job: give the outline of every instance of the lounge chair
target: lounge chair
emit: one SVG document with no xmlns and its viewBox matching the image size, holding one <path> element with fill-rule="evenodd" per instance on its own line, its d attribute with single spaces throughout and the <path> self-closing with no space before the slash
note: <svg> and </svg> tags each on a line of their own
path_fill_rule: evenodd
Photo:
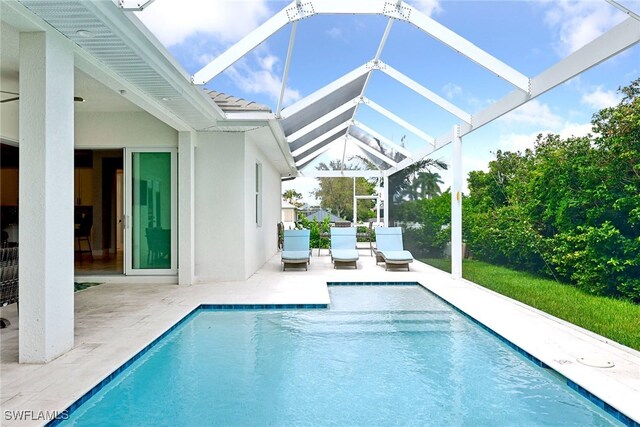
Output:
<svg viewBox="0 0 640 427">
<path fill-rule="evenodd" d="M 283 250 L 281 254 L 281 261 L 283 265 L 283 272 L 287 267 L 292 268 L 300 268 L 304 267 L 306 271 L 310 260 L 310 230 L 284 230 Z"/>
<path fill-rule="evenodd" d="M 345 228 L 333 227 L 330 229 L 331 247 L 331 257 L 335 269 L 339 266 L 352 266 L 357 269 L 357 263 L 359 256 L 356 246 L 356 228 Z"/>
<path fill-rule="evenodd" d="M 399 227 L 379 227 L 375 229 L 376 237 L 376 264 L 380 262 L 385 262 L 385 270 L 392 268 L 405 266 L 409 271 L 409 263 L 413 262 L 414 258 L 409 251 L 404 250 L 402 238 L 402 229 Z"/>
</svg>

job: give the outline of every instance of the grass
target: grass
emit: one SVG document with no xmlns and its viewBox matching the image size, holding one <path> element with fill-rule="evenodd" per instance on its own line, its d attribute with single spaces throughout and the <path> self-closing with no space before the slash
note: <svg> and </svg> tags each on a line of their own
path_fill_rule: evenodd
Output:
<svg viewBox="0 0 640 427">
<path fill-rule="evenodd" d="M 463 277 L 468 280 L 545 312 L 632 348 L 640 351 L 640 306 L 630 302 L 588 294 L 574 287 L 527 273 L 474 260 L 463 260 Z M 441 259 L 422 259 L 423 262 L 445 271 L 450 271 L 450 261 Z"/>
</svg>

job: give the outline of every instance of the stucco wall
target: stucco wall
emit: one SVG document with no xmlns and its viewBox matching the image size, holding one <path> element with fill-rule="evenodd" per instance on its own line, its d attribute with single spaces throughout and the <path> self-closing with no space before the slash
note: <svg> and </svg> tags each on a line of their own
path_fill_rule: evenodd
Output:
<svg viewBox="0 0 640 427">
<path fill-rule="evenodd" d="M 270 133 L 256 132 L 252 133 L 198 133 L 198 144 L 195 155 L 195 273 L 197 282 L 232 280 L 243 280 L 249 277 L 277 252 L 276 226 L 280 219 L 280 175 L 258 147 Z M 262 163 L 262 226 L 258 226 L 255 221 L 255 162 Z"/>
<path fill-rule="evenodd" d="M 244 188 L 244 133 L 197 133 L 198 144 L 195 153 L 195 275 L 198 282 L 229 280 L 241 280 L 245 278 L 244 254 L 244 226 L 245 200 L 243 196 Z"/>
<path fill-rule="evenodd" d="M 260 144 L 265 143 L 264 138 L 274 138 L 264 129 L 246 133 L 245 160 L 246 179 L 245 184 L 245 202 L 247 214 L 245 218 L 245 268 L 248 275 L 252 274 L 277 252 L 277 224 L 280 220 L 281 196 L 281 184 L 280 175 L 266 157 L 259 149 Z M 255 165 L 257 161 L 262 165 L 262 225 L 258 226 L 255 221 Z"/>
<path fill-rule="evenodd" d="M 75 146 L 85 148 L 148 147 L 177 147 L 178 132 L 149 114 L 145 112 L 103 112 L 99 113 L 75 113 Z M 0 122 L 0 136 L 11 141 L 18 141 L 18 102 L 1 104 L 0 111 L 2 118 Z"/>
<path fill-rule="evenodd" d="M 9 102 L 7 103 L 0 104 L 0 137 L 9 141 L 18 143 L 17 142 L 19 138 L 18 127 L 18 110 L 19 102 Z M 11 91 L 14 89 L 8 88 L 5 89 Z"/>
<path fill-rule="evenodd" d="M 90 148 L 140 147 L 177 147 L 178 139 L 178 132 L 149 114 L 145 112 L 115 112 L 111 113 L 81 113 L 75 115 L 75 147 Z"/>
</svg>

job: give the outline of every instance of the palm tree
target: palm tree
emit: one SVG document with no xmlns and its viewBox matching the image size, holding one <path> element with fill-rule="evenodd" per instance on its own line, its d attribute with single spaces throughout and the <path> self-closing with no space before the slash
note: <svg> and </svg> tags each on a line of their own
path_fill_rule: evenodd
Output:
<svg viewBox="0 0 640 427">
<path fill-rule="evenodd" d="M 437 173 L 428 171 L 426 172 L 419 172 L 412 182 L 410 196 L 410 200 L 414 200 L 428 198 L 432 198 L 440 194 L 441 190 L 439 184 L 442 184 L 441 176 Z"/>
<path fill-rule="evenodd" d="M 438 159 L 433 159 L 427 158 L 414 163 L 403 169 L 389 176 L 389 190 L 392 203 L 399 203 L 407 194 L 408 189 L 412 187 L 413 182 L 419 175 L 421 173 L 431 174 L 429 168 L 434 167 L 443 170 L 447 170 L 448 168 L 447 164 L 443 161 Z M 440 175 L 436 173 L 433 175 L 437 175 L 435 186 L 438 187 L 438 180 L 441 184 Z M 428 192 L 424 193 L 432 193 L 436 190 L 431 186 Z M 437 191 L 439 194 L 439 186 Z"/>
</svg>

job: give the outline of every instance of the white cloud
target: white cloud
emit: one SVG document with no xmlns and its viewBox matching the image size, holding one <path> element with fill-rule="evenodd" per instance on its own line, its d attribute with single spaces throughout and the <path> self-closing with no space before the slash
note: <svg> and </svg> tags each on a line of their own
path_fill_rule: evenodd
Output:
<svg viewBox="0 0 640 427">
<path fill-rule="evenodd" d="M 263 69 L 267 71 L 272 72 L 274 68 L 274 65 L 280 60 L 274 55 L 268 54 L 263 57 L 259 57 L 258 60 L 260 65 Z"/>
<path fill-rule="evenodd" d="M 272 100 L 278 101 L 282 84 L 282 80 L 275 69 L 274 69 L 279 60 L 276 56 L 269 54 L 257 57 L 257 67 L 250 66 L 246 59 L 241 60 L 225 72 L 234 83 L 246 94 L 267 94 Z M 282 104 L 286 105 L 299 99 L 301 96 L 298 90 L 286 86 Z"/>
<path fill-rule="evenodd" d="M 451 100 L 456 97 L 461 95 L 463 91 L 461 87 L 455 84 L 451 83 L 447 83 L 443 88 L 446 97 Z"/>
<path fill-rule="evenodd" d="M 490 153 L 486 152 L 486 157 L 470 156 L 462 154 L 462 169 L 463 177 L 462 192 L 467 195 L 469 194 L 468 181 L 467 181 L 469 172 L 480 170 L 487 172 L 488 170 L 488 163 L 493 157 Z M 435 170 L 433 171 L 439 173 L 443 182 L 440 186 L 443 191 L 452 186 L 452 175 L 453 171 L 450 162 L 448 170 Z"/>
<path fill-rule="evenodd" d="M 343 157 L 343 153 L 345 153 L 345 159 L 346 159 L 357 154 L 361 154 L 359 150 L 356 150 L 355 146 L 352 142 L 348 142 L 345 150 L 344 138 L 339 138 L 331 143 L 331 147 L 325 152 L 325 156 L 330 160 L 339 160 L 341 161 Z"/>
<path fill-rule="evenodd" d="M 333 27 L 328 30 L 324 31 L 330 38 L 338 40 L 343 39 L 343 32 L 341 28 L 335 27 Z"/>
<path fill-rule="evenodd" d="M 542 103 L 537 100 L 532 100 L 504 116 L 500 120 L 501 122 L 509 124 L 537 126 L 551 129 L 553 130 L 561 128 L 564 122 L 560 116 L 552 112 L 547 104 Z"/>
<path fill-rule="evenodd" d="M 206 65 L 213 61 L 214 60 L 216 56 L 213 54 L 209 53 L 205 53 L 198 56 L 198 63 L 203 64 L 201 65 Z"/>
<path fill-rule="evenodd" d="M 165 46 L 173 46 L 181 43 L 188 37 L 197 33 L 204 33 L 213 35 L 219 38 L 222 43 L 228 43 L 237 41 L 270 17 L 271 12 L 267 6 L 267 0 L 222 1 L 180 0 L 157 0 L 142 12 L 135 13 Z"/>
<path fill-rule="evenodd" d="M 571 137 L 582 137 L 588 134 L 592 133 L 592 123 L 584 123 L 583 124 L 566 122 L 564 126 L 558 133 L 560 137 L 565 139 Z"/>
<path fill-rule="evenodd" d="M 440 2 L 439 0 L 413 0 L 409 1 L 415 8 L 429 16 L 437 13 L 441 11 Z"/>
<path fill-rule="evenodd" d="M 514 152 L 519 151 L 523 152 L 527 149 L 533 149 L 535 141 L 539 133 L 546 134 L 551 132 L 547 130 L 545 131 L 538 131 L 527 134 L 515 133 L 501 134 L 499 138 L 499 146 L 501 150 Z"/>
<path fill-rule="evenodd" d="M 545 135 L 550 133 L 557 134 L 564 139 L 572 137 L 581 137 L 591 133 L 592 125 L 589 123 L 579 123 L 565 122 L 560 129 L 554 130 L 553 131 L 548 129 L 527 133 L 510 133 L 500 134 L 499 139 L 499 148 L 506 151 L 519 151 L 524 152 L 525 149 L 534 149 L 534 144 L 539 134 Z"/>
<path fill-rule="evenodd" d="M 593 91 L 589 93 L 584 93 L 581 99 L 582 103 L 596 110 L 614 106 L 618 104 L 621 99 L 620 95 L 615 92 L 611 90 L 603 90 L 601 86 L 599 86 Z"/>
<path fill-rule="evenodd" d="M 577 0 L 561 0 L 545 2 L 551 7 L 546 11 L 545 21 L 547 25 L 556 31 L 557 41 L 554 47 L 559 55 L 564 56 L 575 51 L 600 35 L 625 18 L 623 13 L 605 2 Z"/>
<path fill-rule="evenodd" d="M 311 194 L 318 186 L 318 182 L 315 178 L 299 177 L 294 180 L 286 181 L 282 183 L 282 190 L 283 192 L 289 189 L 293 189 L 297 191 L 303 195 L 302 200 L 305 203 L 312 205 L 318 204 L 318 200 Z"/>
</svg>

